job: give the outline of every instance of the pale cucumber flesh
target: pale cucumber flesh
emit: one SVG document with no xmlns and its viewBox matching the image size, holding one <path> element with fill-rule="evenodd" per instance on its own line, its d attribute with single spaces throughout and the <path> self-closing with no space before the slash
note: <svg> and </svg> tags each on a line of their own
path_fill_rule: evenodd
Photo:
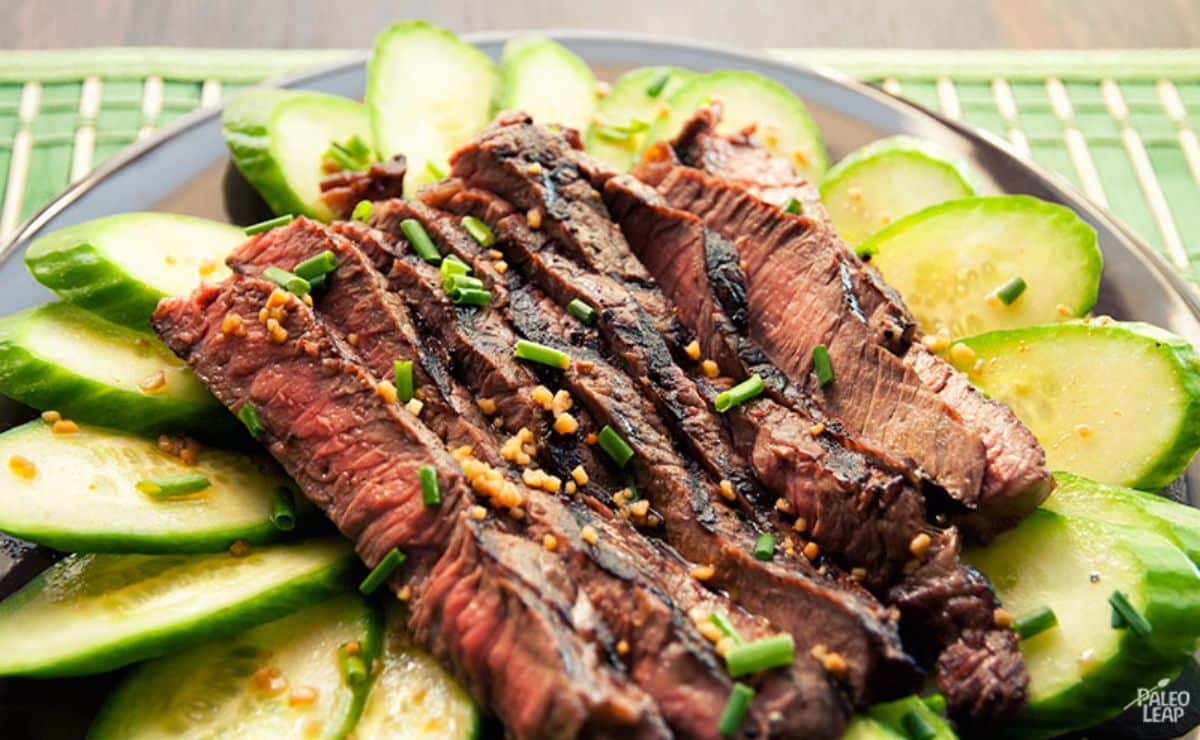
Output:
<svg viewBox="0 0 1200 740">
<path fill-rule="evenodd" d="M 370 683 L 348 684 L 340 664 L 340 649 L 351 642 L 359 645 L 358 655 L 368 667 L 378 654 L 381 626 L 378 614 L 357 593 L 336 597 L 245 632 L 160 658 L 137 669 L 115 689 L 89 733 L 90 740 L 140 740 L 206 738 L 342 738 L 353 728 Z"/>
<path fill-rule="evenodd" d="M 599 101 L 594 122 L 586 129 L 585 142 L 588 153 L 606 160 L 620 171 L 627 171 L 633 164 L 637 153 L 645 142 L 647 130 L 642 128 L 668 112 L 667 101 L 687 82 L 696 76 L 692 71 L 670 67 L 643 67 L 626 73 L 616 80 L 608 94 Z"/>
<path fill-rule="evenodd" d="M 0 434 L 0 531 L 67 552 L 223 552 L 238 538 L 261 544 L 282 534 L 270 521 L 277 490 L 289 482 L 269 460 L 252 455 L 204 447 L 197 465 L 186 465 L 176 456 L 161 451 L 153 440 L 87 425 L 74 434 L 54 434 L 51 425 L 38 419 Z M 202 474 L 213 484 L 202 492 L 180 497 L 155 498 L 137 489 L 138 482 L 187 475 Z"/>
<path fill-rule="evenodd" d="M 530 114 L 537 123 L 568 126 L 582 131 L 588 126 L 596 107 L 596 79 L 588 65 L 561 45 L 549 39 L 537 37 L 516 40 L 506 45 L 499 72 L 500 80 L 495 107 L 496 111 L 520 111 Z"/>
<path fill-rule="evenodd" d="M 365 106 L 352 101 L 337 99 L 335 104 L 324 96 L 306 94 L 290 98 L 278 106 L 272 118 L 271 146 L 273 155 L 277 158 L 285 180 L 297 199 L 308 207 L 305 213 L 327 221 L 335 216 L 322 199 L 319 183 L 326 173 L 322 168 L 323 155 L 335 141 L 341 145 L 353 136 L 367 143 L 372 140 L 369 115 Z"/>
</svg>

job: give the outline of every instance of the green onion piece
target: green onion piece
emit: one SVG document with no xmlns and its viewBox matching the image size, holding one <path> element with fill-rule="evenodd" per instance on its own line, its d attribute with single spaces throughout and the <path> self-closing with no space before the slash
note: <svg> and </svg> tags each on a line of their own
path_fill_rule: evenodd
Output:
<svg viewBox="0 0 1200 740">
<path fill-rule="evenodd" d="M 335 142 L 331 142 L 330 147 L 326 150 L 322 156 L 323 160 L 331 160 L 342 170 L 357 170 L 365 164 L 359 159 L 355 157 L 343 146 Z"/>
<path fill-rule="evenodd" d="M 1022 278 L 1018 276 L 1013 278 L 995 290 L 995 296 L 1005 305 L 1010 305 L 1018 299 L 1025 291 L 1027 287 L 1026 281 Z"/>
<path fill-rule="evenodd" d="M 625 466 L 635 453 L 631 446 L 609 425 L 605 425 L 597 436 L 597 444 L 621 467 Z"/>
<path fill-rule="evenodd" d="M 737 681 L 734 685 L 726 705 L 719 720 L 718 730 L 722 736 L 730 737 L 736 734 L 742 725 L 749 707 L 755 695 L 754 689 Z"/>
<path fill-rule="evenodd" d="M 279 268 L 272 266 L 266 268 L 263 272 L 263 277 L 292 293 L 299 296 L 305 295 L 311 291 L 311 284 L 303 278 L 295 274 Z"/>
<path fill-rule="evenodd" d="M 198 473 L 192 473 L 172 477 L 144 480 L 137 483 L 136 488 L 143 493 L 151 496 L 165 498 L 190 495 L 211 487 L 212 483 L 206 476 Z"/>
<path fill-rule="evenodd" d="M 786 202 L 783 209 L 787 214 L 799 215 L 803 213 L 803 204 L 797 199 L 793 197 Z"/>
<path fill-rule="evenodd" d="M 443 286 L 448 292 L 457 289 L 467 289 L 484 290 L 484 285 L 483 281 L 475 277 L 463 274 L 452 274 L 443 281 Z M 443 263 L 447 262 L 444 259 Z"/>
<path fill-rule="evenodd" d="M 440 264 L 442 258 L 422 224 L 418 221 L 410 218 L 402 221 L 400 226 L 402 231 L 420 257 L 431 264 Z"/>
<path fill-rule="evenodd" d="M 647 86 L 646 91 L 647 97 L 656 98 L 662 93 L 670 78 L 673 74 L 669 71 L 662 74 Z"/>
<path fill-rule="evenodd" d="M 420 468 L 419 475 L 422 491 L 422 498 L 425 505 L 429 507 L 435 507 L 441 505 L 442 499 L 435 468 L 429 465 L 425 465 Z"/>
<path fill-rule="evenodd" d="M 491 296 L 490 291 L 473 288 L 455 288 L 450 291 L 449 296 L 452 302 L 456 305 L 464 305 L 481 306 L 486 305 L 490 302 Z"/>
<path fill-rule="evenodd" d="M 728 390 L 718 394 L 714 402 L 715 409 L 720 413 L 724 413 L 737 406 L 753 399 L 760 395 L 765 387 L 760 375 L 756 374 Z"/>
<path fill-rule="evenodd" d="M 937 731 L 925 718 L 915 711 L 910 711 L 901 718 L 901 724 L 910 740 L 931 740 L 937 736 Z"/>
<path fill-rule="evenodd" d="M 351 215 L 351 220 L 364 223 L 368 221 L 373 213 L 373 203 L 366 200 L 362 200 L 354 208 Z"/>
<path fill-rule="evenodd" d="M 351 655 L 344 644 L 339 651 L 341 666 L 344 680 L 348 685 L 353 686 L 359 685 L 366 681 L 369 675 L 367 665 L 359 655 Z"/>
<path fill-rule="evenodd" d="M 528 360 L 559 369 L 566 369 L 570 363 L 570 357 L 566 354 L 547 346 L 525 340 L 519 340 L 513 354 L 519 359 Z"/>
<path fill-rule="evenodd" d="M 1108 600 L 1113 610 L 1111 623 L 1114 629 L 1129 627 L 1138 637 L 1143 638 L 1149 636 L 1152 631 L 1152 626 L 1133 606 L 1126 596 L 1121 591 L 1115 590 L 1110 596 Z"/>
<path fill-rule="evenodd" d="M 445 179 L 448 174 L 446 170 L 430 159 L 426 164 L 426 171 L 437 180 Z"/>
<path fill-rule="evenodd" d="M 630 132 L 631 133 L 640 133 L 646 131 L 651 127 L 649 122 L 635 117 L 631 119 L 627 125 L 621 128 Z"/>
<path fill-rule="evenodd" d="M 455 255 L 447 255 L 443 260 L 440 266 L 440 273 L 444 280 L 454 275 L 468 275 L 473 272 L 472 268 Z"/>
<path fill-rule="evenodd" d="M 414 393 L 413 366 L 413 362 L 409 360 L 397 360 L 393 362 L 394 378 L 394 383 L 396 388 L 398 401 L 406 403 L 413 398 Z"/>
<path fill-rule="evenodd" d="M 922 702 L 932 711 L 936 714 L 941 715 L 946 711 L 947 703 L 945 698 L 941 693 L 937 693 L 927 696 L 921 698 Z"/>
<path fill-rule="evenodd" d="M 733 625 L 724 614 L 718 612 L 714 612 L 709 619 L 721 632 L 734 641 L 735 645 L 740 645 L 745 644 L 745 641 Z"/>
<path fill-rule="evenodd" d="M 637 487 L 634 477 L 630 471 L 626 470 L 623 475 L 623 483 L 625 488 L 630 492 L 631 496 L 628 502 L 637 502 L 640 498 L 640 493 Z"/>
<path fill-rule="evenodd" d="M 308 281 L 313 291 L 323 290 L 326 286 L 326 275 L 322 274 Z"/>
<path fill-rule="evenodd" d="M 473 216 L 468 215 L 461 218 L 461 224 L 464 228 L 480 246 L 487 248 L 492 246 L 495 242 L 495 238 L 494 234 L 487 224 L 481 220 Z"/>
<path fill-rule="evenodd" d="M 1013 629 L 1022 640 L 1027 639 L 1046 631 L 1057 625 L 1058 621 L 1055 613 L 1050 607 L 1043 606 L 1013 620 Z"/>
<path fill-rule="evenodd" d="M 354 133 L 342 146 L 345 150 L 353 156 L 360 159 L 373 159 L 373 152 L 370 146 L 358 135 Z"/>
<path fill-rule="evenodd" d="M 813 359 L 814 367 L 820 387 L 824 388 L 834 381 L 834 376 L 827 348 L 824 344 L 819 344 L 813 348 Z"/>
<path fill-rule="evenodd" d="M 241 407 L 237 413 L 238 418 L 242 422 L 253 437 L 258 438 L 266 429 L 255 408 L 251 404 L 247 403 Z"/>
<path fill-rule="evenodd" d="M 244 231 L 245 235 L 250 236 L 265 232 L 280 226 L 290 223 L 295 217 L 291 214 L 286 214 L 245 227 Z"/>
<path fill-rule="evenodd" d="M 590 324 L 594 319 L 596 315 L 596 310 L 580 299 L 577 298 L 570 301 L 567 306 L 568 312 L 586 324 Z"/>
<path fill-rule="evenodd" d="M 292 491 L 287 486 L 279 486 L 276 490 L 273 504 L 273 508 L 270 518 L 271 523 L 280 531 L 291 531 L 295 525 L 295 503 Z"/>
<path fill-rule="evenodd" d="M 777 635 L 735 647 L 726 654 L 725 659 L 729 675 L 735 678 L 760 671 L 791 665 L 795 660 L 794 641 L 790 633 L 782 633 Z"/>
<path fill-rule="evenodd" d="M 382 585 L 397 568 L 406 561 L 406 554 L 393 547 L 379 562 L 361 582 L 357 589 L 364 595 L 369 595 Z"/>
<path fill-rule="evenodd" d="M 336 257 L 332 250 L 327 250 L 298 264 L 294 269 L 295 275 L 303 279 L 308 280 L 333 271 L 337 265 Z"/>
<path fill-rule="evenodd" d="M 775 553 L 776 543 L 775 537 L 769 533 L 761 533 L 757 540 L 754 549 L 754 554 L 756 559 L 762 561 L 768 561 L 772 560 Z"/>
<path fill-rule="evenodd" d="M 600 126 L 595 129 L 596 135 L 603 140 L 615 144 L 622 144 L 630 142 L 632 137 L 632 133 L 613 126 Z"/>
</svg>

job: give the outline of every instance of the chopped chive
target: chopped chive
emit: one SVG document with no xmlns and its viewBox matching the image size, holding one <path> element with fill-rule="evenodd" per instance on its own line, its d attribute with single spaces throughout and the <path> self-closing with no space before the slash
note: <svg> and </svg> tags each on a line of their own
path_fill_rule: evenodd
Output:
<svg viewBox="0 0 1200 740">
<path fill-rule="evenodd" d="M 718 729 L 722 736 L 729 737 L 736 735 L 744 722 L 745 716 L 755 695 L 754 689 L 738 681 L 733 687 L 730 695 L 720 717 Z"/>
<path fill-rule="evenodd" d="M 426 171 L 430 174 L 437 180 L 441 180 L 446 178 L 448 174 L 446 170 L 430 159 L 426 164 Z"/>
<path fill-rule="evenodd" d="M 630 142 L 632 137 L 632 133 L 613 126 L 600 126 L 595 129 L 596 135 L 603 140 L 615 144 L 622 144 Z"/>
<path fill-rule="evenodd" d="M 517 358 L 539 363 L 553 368 L 566 369 L 570 363 L 570 357 L 566 354 L 547 346 L 525 340 L 519 340 L 513 353 Z"/>
<path fill-rule="evenodd" d="M 332 250 L 327 250 L 297 264 L 293 271 L 295 275 L 303 279 L 308 280 L 333 271 L 337 265 L 336 257 Z"/>
<path fill-rule="evenodd" d="M 724 656 L 729 675 L 735 678 L 760 671 L 791 665 L 795 660 L 794 641 L 790 633 L 783 633 L 734 647 Z"/>
<path fill-rule="evenodd" d="M 646 131 L 651 127 L 649 122 L 635 117 L 631 119 L 629 123 L 622 128 L 632 133 L 640 133 Z"/>
<path fill-rule="evenodd" d="M 947 703 L 945 698 L 941 693 L 937 693 L 927 696 L 921 698 L 922 702 L 932 711 L 936 714 L 941 715 L 946 711 Z"/>
<path fill-rule="evenodd" d="M 322 274 L 310 280 L 309 281 L 312 291 L 323 290 L 326 286 L 326 274 Z"/>
<path fill-rule="evenodd" d="M 210 488 L 212 484 L 209 478 L 199 473 L 192 473 L 172 477 L 144 480 L 137 483 L 136 488 L 143 493 L 151 496 L 165 498 L 189 495 Z"/>
<path fill-rule="evenodd" d="M 280 486 L 276 489 L 270 521 L 279 531 L 291 531 L 295 525 L 295 505 L 293 492 L 286 486 Z"/>
<path fill-rule="evenodd" d="M 624 471 L 623 480 L 624 487 L 630 492 L 631 496 L 628 502 L 630 503 L 638 501 L 640 498 L 640 493 L 637 487 L 634 477 L 629 470 Z"/>
<path fill-rule="evenodd" d="M 495 242 L 495 238 L 494 234 L 487 224 L 481 220 L 473 216 L 468 215 L 461 218 L 461 224 L 464 228 L 480 246 L 487 248 L 492 246 Z"/>
<path fill-rule="evenodd" d="M 256 223 L 244 228 L 244 234 L 248 236 L 256 235 L 287 224 L 291 222 L 295 217 L 291 214 L 285 214 L 277 217 Z"/>
<path fill-rule="evenodd" d="M 826 345 L 819 344 L 813 348 L 813 361 L 814 367 L 820 387 L 824 388 L 834 381 L 834 375 Z"/>
<path fill-rule="evenodd" d="M 342 170 L 357 170 L 364 165 L 359 159 L 355 157 L 341 145 L 336 142 L 331 142 L 330 147 L 323 153 L 323 160 L 331 160 Z"/>
<path fill-rule="evenodd" d="M 624 467 L 635 453 L 630 446 L 611 426 L 605 425 L 597 436 L 597 443 L 620 467 Z"/>
<path fill-rule="evenodd" d="M 1027 639 L 1053 628 L 1058 622 L 1055 612 L 1047 606 L 1043 606 L 1013 620 L 1013 629 L 1022 640 Z"/>
<path fill-rule="evenodd" d="M 419 475 L 422 491 L 422 498 L 425 505 L 429 507 L 435 507 L 441 505 L 442 499 L 435 468 L 429 465 L 425 465 L 420 468 Z"/>
<path fill-rule="evenodd" d="M 442 261 L 439 269 L 443 279 L 447 279 L 453 275 L 468 275 L 473 272 L 472 268 L 455 255 L 447 255 Z"/>
<path fill-rule="evenodd" d="M 673 74 L 669 71 L 663 73 L 646 87 L 646 95 L 652 98 L 656 98 L 662 93 L 670 78 Z"/>
<path fill-rule="evenodd" d="M 275 283 L 281 287 L 294 294 L 300 296 L 307 294 L 311 291 L 311 283 L 295 274 L 282 269 L 272 266 L 266 268 L 263 272 L 263 277 Z"/>
<path fill-rule="evenodd" d="M 1018 276 L 1008 281 L 996 289 L 995 294 L 998 299 L 1005 305 L 1010 305 L 1018 299 L 1025 291 L 1027 287 L 1026 281 L 1022 278 Z"/>
<path fill-rule="evenodd" d="M 1133 606 L 1126 596 L 1120 590 L 1114 590 L 1108 600 L 1112 608 L 1112 615 L 1111 624 L 1114 629 L 1129 628 L 1140 638 L 1148 637 L 1152 631 L 1152 626 Z"/>
<path fill-rule="evenodd" d="M 448 292 L 457 289 L 465 289 L 484 290 L 484 285 L 483 281 L 475 277 L 463 274 L 452 274 L 443 281 L 443 286 Z"/>
<path fill-rule="evenodd" d="M 491 294 L 489 291 L 475 288 L 455 288 L 450 291 L 449 296 L 452 302 L 456 305 L 484 306 L 490 302 Z"/>
<path fill-rule="evenodd" d="M 413 363 L 411 360 L 397 360 L 393 362 L 394 378 L 394 384 L 396 388 L 398 401 L 406 403 L 412 399 L 414 394 Z"/>
<path fill-rule="evenodd" d="M 258 438 L 266 429 L 257 412 L 251 404 L 247 403 L 241 407 L 237 413 L 238 418 L 242 422 L 253 437 Z"/>
<path fill-rule="evenodd" d="M 795 215 L 799 215 L 803 213 L 803 204 L 797 199 L 791 196 L 782 209 L 787 213 Z"/>
<path fill-rule="evenodd" d="M 353 156 L 360 159 L 369 159 L 373 158 L 373 152 L 369 145 L 358 135 L 354 133 L 342 146 L 345 150 Z"/>
<path fill-rule="evenodd" d="M 442 258 L 422 224 L 417 220 L 409 218 L 402 221 L 400 226 L 402 231 L 420 257 L 431 264 L 440 264 Z"/>
<path fill-rule="evenodd" d="M 351 220 L 364 223 L 368 221 L 373 213 L 373 203 L 367 200 L 361 200 L 354 208 L 351 215 Z"/>
<path fill-rule="evenodd" d="M 715 409 L 720 413 L 724 413 L 737 406 L 753 399 L 760 395 L 765 387 L 760 375 L 756 374 L 732 388 L 717 395 L 714 402 Z"/>
<path fill-rule="evenodd" d="M 379 562 L 361 582 L 357 589 L 364 595 L 369 595 L 385 582 L 390 575 L 402 564 L 406 561 L 406 554 L 393 547 Z"/>
<path fill-rule="evenodd" d="M 567 308 L 568 312 L 586 324 L 590 324 L 594 319 L 596 315 L 595 309 L 579 298 L 575 298 L 568 303 Z"/>
<path fill-rule="evenodd" d="M 763 533 L 759 535 L 754 548 L 754 554 L 756 559 L 762 561 L 768 561 L 772 560 L 775 553 L 776 541 L 774 536 L 769 533 Z"/>
<path fill-rule="evenodd" d="M 358 654 L 351 654 L 344 644 L 339 650 L 341 666 L 344 680 L 348 685 L 353 686 L 361 684 L 367 680 L 369 674 L 366 664 Z"/>
<path fill-rule="evenodd" d="M 735 645 L 741 645 L 746 643 L 740 634 L 729 620 L 724 614 L 718 612 L 714 612 L 709 619 L 721 632 L 734 641 Z"/>
<path fill-rule="evenodd" d="M 931 740 L 937 736 L 937 732 L 933 726 L 922 716 L 917 711 L 910 711 L 901 718 L 901 724 L 909 738 L 913 740 Z"/>
</svg>

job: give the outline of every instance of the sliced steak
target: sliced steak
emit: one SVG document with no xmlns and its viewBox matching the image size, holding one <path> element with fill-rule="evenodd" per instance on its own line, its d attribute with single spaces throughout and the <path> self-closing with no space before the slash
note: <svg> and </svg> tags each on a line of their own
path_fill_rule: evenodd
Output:
<svg viewBox="0 0 1200 740">
<path fill-rule="evenodd" d="M 412 587 L 411 624 L 419 642 L 445 662 L 474 694 L 500 714 L 510 732 L 519 737 L 607 736 L 616 731 L 646 738 L 669 736 L 660 714 L 646 695 L 603 662 L 591 639 L 608 638 L 605 626 L 580 602 L 564 564 L 545 549 L 503 535 L 494 516 L 484 523 L 460 514 L 470 499 L 460 468 L 431 433 L 412 416 L 379 398 L 379 383 L 354 362 L 302 301 L 261 280 L 236 276 L 219 286 L 203 286 L 189 298 L 164 301 L 154 315 L 154 328 L 232 411 L 251 404 L 264 429 L 263 440 L 305 492 L 355 543 L 365 562 L 372 565 L 397 546 L 409 554 L 409 561 L 390 579 L 393 587 L 408 580 Z M 423 506 L 416 468 L 433 465 L 444 498 L 441 507 Z M 286 336 L 270 331 L 258 315 L 265 306 Z"/>
<path fill-rule="evenodd" d="M 323 177 L 320 183 L 322 198 L 335 214 L 344 219 L 349 219 L 356 205 L 362 201 L 374 202 L 403 196 L 403 186 L 407 165 L 405 156 L 400 154 L 386 161 L 372 164 L 367 170 L 343 170 Z"/>
</svg>

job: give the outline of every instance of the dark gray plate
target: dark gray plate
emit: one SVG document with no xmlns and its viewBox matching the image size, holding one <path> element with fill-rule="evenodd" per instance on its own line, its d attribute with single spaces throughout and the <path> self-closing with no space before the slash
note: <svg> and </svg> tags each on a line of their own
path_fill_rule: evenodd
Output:
<svg viewBox="0 0 1200 740">
<path fill-rule="evenodd" d="M 934 141 L 970 160 L 988 192 L 1027 193 L 1071 207 L 1097 230 L 1106 262 L 1097 312 L 1154 323 L 1181 335 L 1200 347 L 1200 297 L 1192 286 L 1108 213 L 1087 201 L 1064 180 L 1019 157 L 1000 139 L 950 121 L 922 108 L 828 70 L 799 67 L 731 49 L 663 39 L 612 34 L 551 32 L 608 79 L 633 66 L 668 64 L 699 70 L 746 69 L 765 74 L 789 86 L 806 101 L 824 136 L 833 160 L 874 139 L 902 133 Z M 0 250 L 0 316 L 53 298 L 26 273 L 20 256 L 29 242 L 41 234 L 101 216 L 136 210 L 163 210 L 249 224 L 270 214 L 231 166 L 220 134 L 219 109 L 193 113 L 121 154 L 73 186 L 24 225 Z M 49 691 L 32 682 L 10 682 L 0 689 L 0 724 L 6 737 L 78 737 L 90 716 L 82 705 L 91 706 L 103 678 L 70 683 L 73 711 L 63 712 L 58 702 L 68 697 L 61 686 Z M 365 55 L 344 64 L 285 80 L 283 86 L 361 98 L 365 80 Z M 0 573 L 13 571 L 0 585 L 0 597 L 30 576 L 46 559 L 11 542 L 0 548 Z M 1172 486 L 1171 496 L 1200 503 L 1200 464 L 1193 464 L 1186 477 Z M 468 37 L 497 60 L 508 34 L 488 34 Z M 0 405 L 0 429 L 26 417 L 29 412 L 10 403 Z M 1141 723 L 1118 730 L 1149 737 Z M 1180 728 L 1164 728 L 1156 737 L 1178 736 Z"/>
</svg>

